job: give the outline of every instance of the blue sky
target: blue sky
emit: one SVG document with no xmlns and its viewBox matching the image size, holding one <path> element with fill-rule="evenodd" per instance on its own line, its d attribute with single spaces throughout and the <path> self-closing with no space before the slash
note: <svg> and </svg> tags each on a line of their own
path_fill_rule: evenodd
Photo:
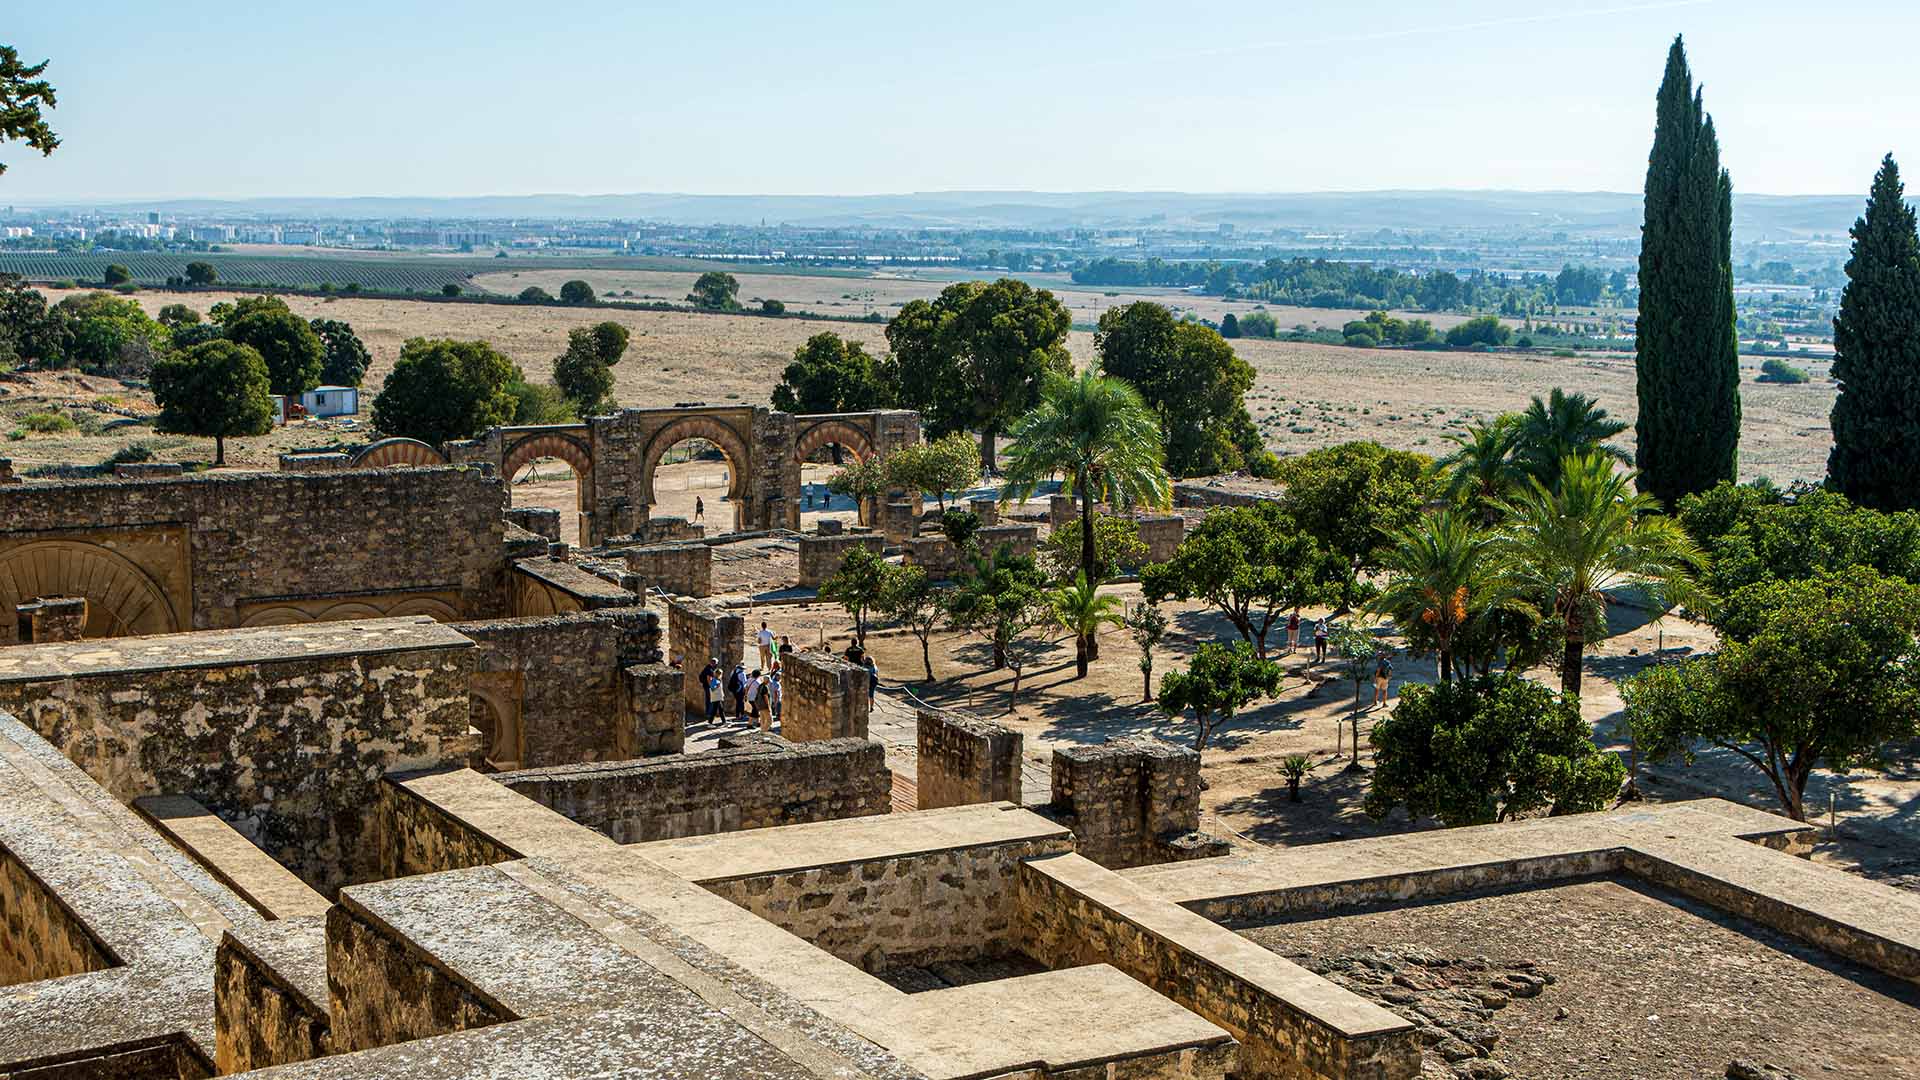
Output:
<svg viewBox="0 0 1920 1080">
<path fill-rule="evenodd" d="M 79 198 L 664 192 L 846 194 L 964 189 L 1278 191 L 1462 188 L 1638 190 L 1652 126 L 1653 94 L 1671 36 L 1684 32 L 1739 191 L 1792 194 L 1863 192 L 1880 155 L 1891 150 L 1920 171 L 1920 83 L 1912 53 L 1920 34 L 1920 4 L 1890 0 L 1584 0 L 1338 1 L 1188 4 L 1105 2 L 609 4 L 284 2 L 233 4 L 9 1 L 0 37 L 30 60 L 50 58 L 61 105 L 51 118 L 65 145 L 50 159 L 1 146 L 0 202 Z"/>
</svg>

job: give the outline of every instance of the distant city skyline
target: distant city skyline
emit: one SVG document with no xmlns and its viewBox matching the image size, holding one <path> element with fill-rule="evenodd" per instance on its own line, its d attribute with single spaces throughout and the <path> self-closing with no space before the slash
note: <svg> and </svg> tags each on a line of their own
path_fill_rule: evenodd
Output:
<svg viewBox="0 0 1920 1080">
<path fill-rule="evenodd" d="M 453 9 L 343 0 L 325 5 L 267 2 L 248 9 L 115 2 L 16 9 L 0 34 L 28 63 L 46 59 L 61 105 L 48 116 L 64 145 L 46 160 L 19 144 L 0 145 L 0 204 L 141 199 L 651 193 L 841 195 L 961 191 L 1329 192 L 1416 189 L 1639 191 L 1652 130 L 1654 93 L 1671 36 L 1683 32 L 1738 192 L 1777 194 L 1862 194 L 1885 152 L 1920 167 L 1920 88 L 1907 53 L 1920 31 L 1920 7 L 1882 0 L 1813 7 L 1776 0 L 1577 0 L 1548 11 L 1512 0 L 1470 0 L 1441 7 L 1390 0 L 1298 4 L 1276 20 L 1274 7 L 1236 1 L 1193 10 L 1208 20 L 1168 22 L 1165 7 L 1132 0 L 1082 8 L 989 1 L 923 13 L 869 1 L 803 6 L 747 2 L 720 9 L 546 11 L 482 0 Z"/>
</svg>

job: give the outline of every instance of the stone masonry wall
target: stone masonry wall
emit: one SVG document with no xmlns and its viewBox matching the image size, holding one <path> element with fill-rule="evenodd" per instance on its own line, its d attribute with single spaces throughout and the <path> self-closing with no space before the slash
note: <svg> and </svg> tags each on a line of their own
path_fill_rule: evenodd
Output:
<svg viewBox="0 0 1920 1080">
<path fill-rule="evenodd" d="M 83 638 L 88 616 L 88 601 L 83 597 L 43 598 L 29 604 L 18 605 L 17 611 L 23 632 L 23 640 L 32 643 L 75 641 Z"/>
<path fill-rule="evenodd" d="M 1056 749 L 1053 756 L 1051 814 L 1074 831 L 1078 853 L 1108 868 L 1123 868 L 1223 853 L 1225 845 L 1196 840 L 1200 803 L 1199 755 L 1193 751 L 1147 738 L 1122 738 L 1104 744 Z"/>
<path fill-rule="evenodd" d="M 1002 801 L 1021 804 L 1021 765 L 1024 738 L 1017 732 L 963 712 L 922 708 L 917 711 L 917 808 L 921 810 Z"/>
<path fill-rule="evenodd" d="M 625 667 L 659 657 L 658 614 L 638 607 L 540 617 L 453 624 L 453 628 L 475 641 L 473 668 L 480 686 L 518 692 L 518 701 L 501 703 L 517 710 L 522 755 L 514 759 L 529 767 L 619 758 L 635 746 Z M 509 673 L 513 678 L 495 681 L 486 676 Z"/>
<path fill-rule="evenodd" d="M 0 987 L 105 969 L 114 965 L 75 915 L 8 850 L 0 846 Z"/>
<path fill-rule="evenodd" d="M 267 600 L 366 596 L 431 590 L 453 594 L 466 618 L 484 618 L 505 614 L 503 486 L 475 469 L 433 468 L 322 473 L 261 473 L 128 481 L 93 480 L 0 487 L 0 553 L 45 539 L 89 544 L 88 534 L 165 525 L 183 530 L 191 597 L 178 597 L 177 629 L 212 629 L 239 625 L 241 605 Z M 14 641 L 16 630 L 9 620 L 0 620 L 0 645 Z M 165 577 L 160 567 L 142 567 L 149 576 Z"/>
<path fill-rule="evenodd" d="M 373 810 L 375 825 L 373 840 L 379 868 L 378 879 L 387 880 L 509 861 L 520 857 L 517 853 L 405 787 L 406 776 L 396 774 L 378 785 Z"/>
<path fill-rule="evenodd" d="M 703 882 L 704 887 L 843 960 L 876 974 L 898 967 L 998 958 L 1014 953 L 1019 943 L 1017 878 L 1022 860 L 1071 851 L 1071 841 L 1062 838 L 1012 841 L 812 868 L 794 872 Z"/>
<path fill-rule="evenodd" d="M 978 529 L 974 535 L 982 553 L 988 556 L 996 554 L 1002 545 L 1009 547 L 1015 556 L 1026 556 L 1034 554 L 1038 544 L 1038 528 L 1029 524 L 1006 524 Z"/>
<path fill-rule="evenodd" d="M 702 543 L 659 545 L 626 549 L 627 566 L 640 580 L 642 592 L 658 588 L 668 594 L 704 599 L 712 594 L 713 548 Z"/>
<path fill-rule="evenodd" d="M 880 555 L 886 547 L 886 538 L 876 533 L 853 533 L 837 535 L 803 536 L 798 538 L 799 577 L 798 586 L 802 588 L 816 588 L 839 569 L 847 554 L 855 548 L 863 548 Z"/>
<path fill-rule="evenodd" d="M 178 793 L 194 797 L 325 895 L 341 884 L 375 876 L 377 861 L 366 812 L 386 771 L 466 762 L 476 748 L 467 734 L 470 647 L 447 647 L 371 655 L 338 655 L 216 667 L 121 672 L 31 681 L 0 681 L 0 705 L 43 736 L 124 803 L 143 795 Z M 85 646 L 19 646 L 20 652 Z"/>
<path fill-rule="evenodd" d="M 1184 538 L 1187 520 L 1179 515 L 1140 515 L 1136 520 L 1140 539 L 1147 548 L 1147 563 L 1162 563 L 1171 560 L 1178 546 Z"/>
<path fill-rule="evenodd" d="M 331 1025 L 330 1040 L 334 1053 L 349 1053 L 512 1020 L 409 943 L 354 907 L 342 904 L 330 909 L 327 919 L 327 963 Z"/>
<path fill-rule="evenodd" d="M 662 663 L 629 666 L 622 671 L 622 704 L 613 757 L 622 760 L 681 753 L 685 742 L 685 709 L 682 671 Z"/>
<path fill-rule="evenodd" d="M 866 669 L 824 652 L 800 650 L 781 657 L 783 702 L 782 733 L 794 742 L 846 738 L 867 738 L 871 700 L 869 690 L 870 677 Z"/>
<path fill-rule="evenodd" d="M 796 745 L 774 736 L 753 736 L 721 749 L 649 759 L 498 773 L 491 778 L 517 792 L 622 844 L 888 813 L 892 780 L 881 744 L 864 740 L 844 739 Z"/>
<path fill-rule="evenodd" d="M 329 1053 L 325 960 L 325 914 L 275 920 L 263 926 L 226 930 L 214 957 L 216 1062 L 220 1076 L 317 1058 Z"/>
<path fill-rule="evenodd" d="M 509 507 L 503 512 L 506 520 L 528 531 L 554 542 L 560 542 L 562 538 L 560 511 L 545 507 Z"/>
<path fill-rule="evenodd" d="M 683 674 L 683 691 L 686 708 L 701 713 L 705 699 L 704 689 L 700 684 L 700 674 L 709 659 L 719 660 L 723 673 L 745 657 L 745 623 L 743 617 L 728 613 L 708 602 L 696 600 L 668 602 L 669 640 L 669 661 L 679 659 Z"/>
<path fill-rule="evenodd" d="M 907 541 L 904 561 L 908 564 L 918 566 L 925 570 L 930 578 L 937 580 L 950 577 L 959 567 L 959 553 L 957 547 L 943 535 L 931 534 L 913 538 Z"/>
</svg>

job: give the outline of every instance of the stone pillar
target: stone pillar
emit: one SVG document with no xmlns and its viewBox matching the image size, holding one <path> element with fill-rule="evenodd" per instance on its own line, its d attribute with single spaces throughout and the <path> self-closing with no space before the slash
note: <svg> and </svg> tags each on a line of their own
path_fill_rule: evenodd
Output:
<svg viewBox="0 0 1920 1080">
<path fill-rule="evenodd" d="M 980 525 L 984 527 L 994 526 L 999 523 L 998 500 L 992 497 L 982 497 L 968 500 L 968 508 L 978 517 Z"/>
<path fill-rule="evenodd" d="M 505 512 L 506 520 L 534 534 L 545 537 L 551 542 L 561 541 L 560 512 L 556 509 L 541 507 L 509 507 Z"/>
<path fill-rule="evenodd" d="M 799 576 L 798 588 L 816 588 L 839 569 L 847 554 L 855 548 L 864 548 L 876 554 L 883 553 L 886 541 L 879 535 L 871 533 L 856 533 L 836 536 L 800 536 L 798 541 Z"/>
<path fill-rule="evenodd" d="M 838 536 L 843 534 L 844 528 L 844 523 L 841 519 L 833 518 L 821 518 L 816 525 L 816 535 L 823 537 Z"/>
<path fill-rule="evenodd" d="M 936 580 L 950 577 L 957 569 L 959 562 L 958 548 L 943 535 L 927 535 L 913 538 L 907 541 L 905 560 L 908 564 L 918 566 L 925 570 L 929 577 Z"/>
<path fill-rule="evenodd" d="M 706 700 L 698 677 L 708 659 L 718 659 L 723 675 L 744 658 L 745 622 L 741 616 L 723 612 L 720 608 L 701 600 L 669 601 L 669 649 L 681 664 L 686 708 L 699 711 Z"/>
<path fill-rule="evenodd" d="M 705 544 L 669 544 L 627 549 L 626 554 L 628 568 L 640 578 L 642 589 L 658 588 L 670 594 L 698 598 L 710 596 L 712 592 L 712 567 L 713 549 Z"/>
<path fill-rule="evenodd" d="M 1054 751 L 1050 813 L 1075 832 L 1077 853 L 1115 869 L 1224 853 L 1225 843 L 1197 833 L 1200 807 L 1199 755 L 1193 750 L 1142 737 L 1126 737 L 1099 745 L 1070 747 Z"/>
<path fill-rule="evenodd" d="M 866 739 L 870 712 L 869 675 L 865 668 L 823 651 L 798 651 L 782 655 L 782 681 L 783 703 L 781 734 L 790 741 L 799 742 L 851 737 Z"/>
<path fill-rule="evenodd" d="M 683 673 L 664 664 L 627 666 L 622 672 L 622 728 L 616 732 L 615 752 L 623 759 L 681 753 L 684 747 L 685 703 L 682 689 Z M 703 657 L 694 670 L 696 674 L 705 661 Z"/>
<path fill-rule="evenodd" d="M 0 486 L 4 486 L 23 483 L 22 479 L 14 475 L 10 459 L 0 457 Z"/>
<path fill-rule="evenodd" d="M 1023 737 L 1016 732 L 967 713 L 924 708 L 917 711 L 917 760 L 916 771 L 917 809 L 925 809 L 1001 801 L 1019 805 L 1022 797 L 1021 772 Z"/>
<path fill-rule="evenodd" d="M 883 522 L 884 537 L 887 547 L 903 547 L 907 540 L 917 535 L 919 519 L 919 504 L 910 501 L 897 500 L 887 502 L 884 507 Z"/>
<path fill-rule="evenodd" d="M 1055 494 L 1049 497 L 1048 506 L 1049 522 L 1051 526 L 1057 528 L 1067 523 L 1078 519 L 1077 500 L 1071 496 Z"/>
<path fill-rule="evenodd" d="M 17 609 L 20 631 L 20 644 L 32 644 L 78 641 L 83 638 L 88 615 L 88 601 L 83 597 L 62 597 L 58 598 L 41 598 L 33 602 L 19 605 Z"/>
<path fill-rule="evenodd" d="M 1163 515 L 1143 515 L 1136 519 L 1140 539 L 1147 548 L 1146 561 L 1151 564 L 1170 561 L 1185 535 L 1186 519 L 1179 515 L 1167 514 Z"/>
</svg>

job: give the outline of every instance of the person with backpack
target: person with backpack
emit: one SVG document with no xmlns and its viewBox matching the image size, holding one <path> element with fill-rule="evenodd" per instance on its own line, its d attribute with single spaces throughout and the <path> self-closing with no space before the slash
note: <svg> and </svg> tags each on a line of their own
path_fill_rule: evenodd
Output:
<svg viewBox="0 0 1920 1080">
<path fill-rule="evenodd" d="M 732 697 L 734 706 L 734 717 L 737 721 L 745 719 L 745 700 L 746 672 L 743 661 L 736 663 L 729 673 L 725 683 L 725 690 Z"/>
<path fill-rule="evenodd" d="M 768 725 L 762 716 L 763 708 L 763 690 L 762 673 L 758 668 L 746 677 L 743 694 L 749 714 L 764 730 Z"/>
<path fill-rule="evenodd" d="M 1384 652 L 1379 655 L 1373 679 L 1374 685 L 1373 706 L 1386 706 L 1392 671 L 1389 654 Z"/>
<path fill-rule="evenodd" d="M 703 692 L 704 700 L 703 716 L 710 721 L 715 718 L 715 705 L 720 696 L 720 669 L 717 658 L 710 658 L 698 675 Z"/>
</svg>

